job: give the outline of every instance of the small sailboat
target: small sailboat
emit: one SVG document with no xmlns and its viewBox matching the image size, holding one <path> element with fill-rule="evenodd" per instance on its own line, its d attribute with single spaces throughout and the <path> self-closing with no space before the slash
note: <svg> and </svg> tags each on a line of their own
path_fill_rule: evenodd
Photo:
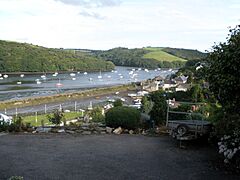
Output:
<svg viewBox="0 0 240 180">
<path fill-rule="evenodd" d="M 8 75 L 6 74 L 2 76 L 5 78 L 8 78 Z"/>
<path fill-rule="evenodd" d="M 123 76 L 120 76 L 120 79 L 123 79 Z"/>
<path fill-rule="evenodd" d="M 74 77 L 71 79 L 74 81 L 77 79 Z"/>
<path fill-rule="evenodd" d="M 41 84 L 43 82 L 39 81 L 36 81 L 36 84 Z"/>
<path fill-rule="evenodd" d="M 138 71 L 141 71 L 143 69 L 139 68 L 138 67 Z"/>
<path fill-rule="evenodd" d="M 84 71 L 84 75 L 87 75 L 89 73 L 85 72 Z"/>
<path fill-rule="evenodd" d="M 22 78 L 26 75 L 23 74 L 21 74 L 20 77 Z"/>
<path fill-rule="evenodd" d="M 64 84 L 60 83 L 60 78 L 57 84 L 56 82 L 56 87 L 62 87 L 63 85 Z"/>
<path fill-rule="evenodd" d="M 77 74 L 80 74 L 80 72 L 77 72 Z"/>
<path fill-rule="evenodd" d="M 5 78 L 1 77 L 0 76 L 0 80 L 3 80 Z"/>
<path fill-rule="evenodd" d="M 147 69 L 143 70 L 146 72 L 149 72 L 149 70 Z"/>
<path fill-rule="evenodd" d="M 21 85 L 22 83 L 23 82 L 19 81 L 18 80 L 17 85 Z"/>
<path fill-rule="evenodd" d="M 102 79 L 101 70 L 99 76 L 98 74 L 98 79 Z"/>
</svg>

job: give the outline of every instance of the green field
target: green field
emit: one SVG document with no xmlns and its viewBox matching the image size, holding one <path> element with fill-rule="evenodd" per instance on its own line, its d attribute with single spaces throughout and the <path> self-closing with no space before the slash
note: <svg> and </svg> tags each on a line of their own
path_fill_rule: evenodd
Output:
<svg viewBox="0 0 240 180">
<path fill-rule="evenodd" d="M 48 121 L 47 115 L 53 115 L 51 114 L 42 114 L 44 115 L 30 116 L 25 116 L 21 118 L 23 118 L 23 122 L 26 123 L 31 123 L 32 126 L 40 126 L 41 124 L 41 122 L 43 119 L 44 125 L 52 125 L 52 123 Z M 81 116 L 82 115 L 81 112 L 70 112 L 68 113 L 64 113 L 64 117 L 66 121 L 76 119 L 76 118 Z"/>
<path fill-rule="evenodd" d="M 144 58 L 155 59 L 159 61 L 171 61 L 169 62 L 176 61 L 180 61 L 184 62 L 188 60 L 175 56 L 161 50 L 164 48 L 156 48 L 152 47 L 150 48 L 144 48 L 149 51 L 152 51 L 148 53 L 143 56 Z"/>
</svg>

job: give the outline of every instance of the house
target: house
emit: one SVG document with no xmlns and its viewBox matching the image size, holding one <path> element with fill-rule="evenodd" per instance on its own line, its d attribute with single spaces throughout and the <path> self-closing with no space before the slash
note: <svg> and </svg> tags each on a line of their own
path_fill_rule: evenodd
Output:
<svg viewBox="0 0 240 180">
<path fill-rule="evenodd" d="M 187 82 L 188 76 L 185 76 L 181 75 L 183 76 L 179 76 L 175 78 L 174 77 L 174 81 L 178 84 L 183 84 Z"/>
<path fill-rule="evenodd" d="M 186 84 L 182 83 L 182 84 L 177 85 L 175 89 L 175 91 L 181 91 L 185 92 L 192 87 L 191 86 L 190 84 Z"/>
<path fill-rule="evenodd" d="M 171 80 L 164 80 L 164 84 L 162 86 L 163 90 L 164 90 L 176 87 L 177 85 L 175 81 Z"/>
<path fill-rule="evenodd" d="M 158 76 L 152 79 L 149 79 L 145 81 L 142 82 L 141 85 L 142 88 L 141 89 L 146 91 L 151 92 L 159 90 L 159 88 L 161 88 L 164 83 L 164 78 L 160 76 Z"/>
</svg>

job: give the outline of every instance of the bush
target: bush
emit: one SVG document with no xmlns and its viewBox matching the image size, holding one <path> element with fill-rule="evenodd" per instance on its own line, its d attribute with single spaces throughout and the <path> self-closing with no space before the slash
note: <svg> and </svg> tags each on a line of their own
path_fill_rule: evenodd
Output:
<svg viewBox="0 0 240 180">
<path fill-rule="evenodd" d="M 48 115 L 47 117 L 48 117 L 49 122 L 52 122 L 54 124 L 59 125 L 63 119 L 64 117 L 64 115 L 61 111 L 57 110 L 53 113 L 53 116 Z"/>
<path fill-rule="evenodd" d="M 123 128 L 130 129 L 135 129 L 138 127 L 140 120 L 140 113 L 137 109 L 129 107 L 123 107 L 119 106 L 121 107 L 115 107 L 109 110 L 106 114 L 106 119 L 105 117 L 106 125 L 111 127 L 116 128 L 120 126 Z"/>
<path fill-rule="evenodd" d="M 101 107 L 98 107 L 94 108 L 90 113 L 91 118 L 92 116 L 92 121 L 95 122 L 104 122 L 105 118 L 103 114 L 102 113 L 102 108 Z"/>
<path fill-rule="evenodd" d="M 113 104 L 114 107 L 123 106 L 123 101 L 122 103 L 121 99 L 117 99 Z"/>
</svg>

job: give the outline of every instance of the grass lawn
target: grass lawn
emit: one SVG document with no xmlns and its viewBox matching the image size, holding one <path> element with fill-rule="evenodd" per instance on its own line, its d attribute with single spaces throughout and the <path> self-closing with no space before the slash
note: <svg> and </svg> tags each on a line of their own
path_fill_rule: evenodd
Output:
<svg viewBox="0 0 240 180">
<path fill-rule="evenodd" d="M 23 118 L 23 122 L 26 123 L 31 123 L 32 126 L 40 126 L 41 124 L 42 119 L 44 121 L 44 125 L 51 125 L 52 123 L 48 121 L 47 115 L 53 115 L 52 112 L 51 114 L 47 114 L 37 115 L 37 119 L 36 121 L 36 116 L 24 116 Z M 75 119 L 83 114 L 80 113 L 82 112 L 70 112 L 68 113 L 64 113 L 64 116 L 66 120 L 70 120 Z"/>
<path fill-rule="evenodd" d="M 155 49 L 150 48 L 149 50 L 153 51 L 151 52 L 150 52 L 144 55 L 144 58 L 150 58 L 155 59 L 159 61 L 171 61 L 169 62 L 174 61 L 186 61 L 186 60 L 170 54 L 160 50 L 162 49 L 160 48 L 153 48 Z"/>
</svg>

